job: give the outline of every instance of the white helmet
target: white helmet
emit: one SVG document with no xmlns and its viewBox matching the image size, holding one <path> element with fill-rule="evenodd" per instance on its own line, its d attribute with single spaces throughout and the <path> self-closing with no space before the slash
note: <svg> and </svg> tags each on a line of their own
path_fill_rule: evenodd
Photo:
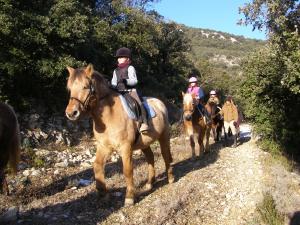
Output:
<svg viewBox="0 0 300 225">
<path fill-rule="evenodd" d="M 189 79 L 189 83 L 192 83 L 197 82 L 197 78 L 195 77 L 190 77 Z"/>
<path fill-rule="evenodd" d="M 210 95 L 216 95 L 217 94 L 215 90 L 211 90 L 210 93 Z"/>
</svg>

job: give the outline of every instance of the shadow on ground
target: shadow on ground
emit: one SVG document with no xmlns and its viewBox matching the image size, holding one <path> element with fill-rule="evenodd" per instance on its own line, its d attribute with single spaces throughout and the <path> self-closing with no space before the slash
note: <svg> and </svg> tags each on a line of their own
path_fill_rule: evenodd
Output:
<svg viewBox="0 0 300 225">
<path fill-rule="evenodd" d="M 123 207 L 125 192 L 126 192 L 125 187 L 110 188 L 110 198 L 105 200 L 99 197 L 96 189 L 77 199 L 64 202 L 58 204 L 48 205 L 44 207 L 32 209 L 19 216 L 18 224 L 30 225 L 39 224 L 60 224 L 71 225 L 76 224 L 95 225 L 100 222 L 105 220 L 108 216 L 117 211 Z M 173 169 L 176 181 L 177 182 L 183 177 L 191 171 L 200 170 L 205 167 L 216 162 L 219 156 L 219 152 L 222 148 L 222 142 L 218 142 L 210 145 L 211 150 L 200 158 L 199 156 L 194 160 L 189 158 L 173 163 Z M 40 199 L 46 196 L 51 196 L 63 191 L 67 188 L 68 181 L 76 178 L 89 179 L 94 176 L 92 169 L 88 169 L 76 174 L 59 179 L 47 186 L 34 189 L 29 192 L 23 191 L 25 192 L 19 194 L 19 198 L 26 199 Z M 142 201 L 145 197 L 154 192 L 161 187 L 167 184 L 166 175 L 165 172 L 158 174 L 152 190 L 148 191 L 143 191 L 141 187 L 147 182 L 144 180 L 139 183 L 136 202 Z M 122 173 L 122 165 L 121 161 L 116 163 L 110 163 L 106 165 L 106 178 L 110 178 L 116 173 Z M 145 163 L 146 163 L 144 157 L 134 160 L 135 168 Z M 243 143 L 250 140 L 246 139 L 242 139 Z M 123 193 L 120 195 L 116 195 L 116 193 Z M 21 203 L 26 204 L 26 202 Z"/>
</svg>

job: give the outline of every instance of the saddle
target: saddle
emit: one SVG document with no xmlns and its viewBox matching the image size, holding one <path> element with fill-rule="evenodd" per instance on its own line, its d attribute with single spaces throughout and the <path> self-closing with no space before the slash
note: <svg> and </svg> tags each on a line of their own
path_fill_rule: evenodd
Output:
<svg viewBox="0 0 300 225">
<path fill-rule="evenodd" d="M 129 108 L 134 114 L 137 121 L 141 122 L 142 120 L 141 106 L 142 107 L 144 107 L 142 103 L 142 106 L 139 104 L 137 100 L 132 97 L 129 93 L 124 93 L 122 94 L 125 99 L 127 104 Z M 147 109 L 146 112 L 147 114 Z M 148 118 L 148 115 L 147 116 Z"/>
</svg>

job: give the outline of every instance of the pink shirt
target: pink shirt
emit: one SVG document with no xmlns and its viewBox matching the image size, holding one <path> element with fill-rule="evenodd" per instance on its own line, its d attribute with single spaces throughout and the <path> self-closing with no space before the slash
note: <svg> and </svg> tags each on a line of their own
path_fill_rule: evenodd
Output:
<svg viewBox="0 0 300 225">
<path fill-rule="evenodd" d="M 194 94 L 196 97 L 196 99 L 200 99 L 204 97 L 204 94 L 202 89 L 198 86 L 193 86 L 195 87 L 190 87 L 187 89 L 187 93 Z"/>
</svg>

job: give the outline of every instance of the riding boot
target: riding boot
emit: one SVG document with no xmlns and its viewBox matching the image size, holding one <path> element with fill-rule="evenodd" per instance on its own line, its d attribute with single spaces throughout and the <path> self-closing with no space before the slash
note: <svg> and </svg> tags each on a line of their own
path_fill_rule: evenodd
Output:
<svg viewBox="0 0 300 225">
<path fill-rule="evenodd" d="M 141 105 L 141 112 L 142 122 L 141 126 L 139 130 L 142 133 L 146 133 L 149 129 L 149 127 L 148 123 L 147 114 L 145 109 L 142 103 Z"/>
<path fill-rule="evenodd" d="M 238 147 L 237 146 L 237 135 L 233 135 L 234 142 L 233 147 L 234 148 Z"/>
</svg>

